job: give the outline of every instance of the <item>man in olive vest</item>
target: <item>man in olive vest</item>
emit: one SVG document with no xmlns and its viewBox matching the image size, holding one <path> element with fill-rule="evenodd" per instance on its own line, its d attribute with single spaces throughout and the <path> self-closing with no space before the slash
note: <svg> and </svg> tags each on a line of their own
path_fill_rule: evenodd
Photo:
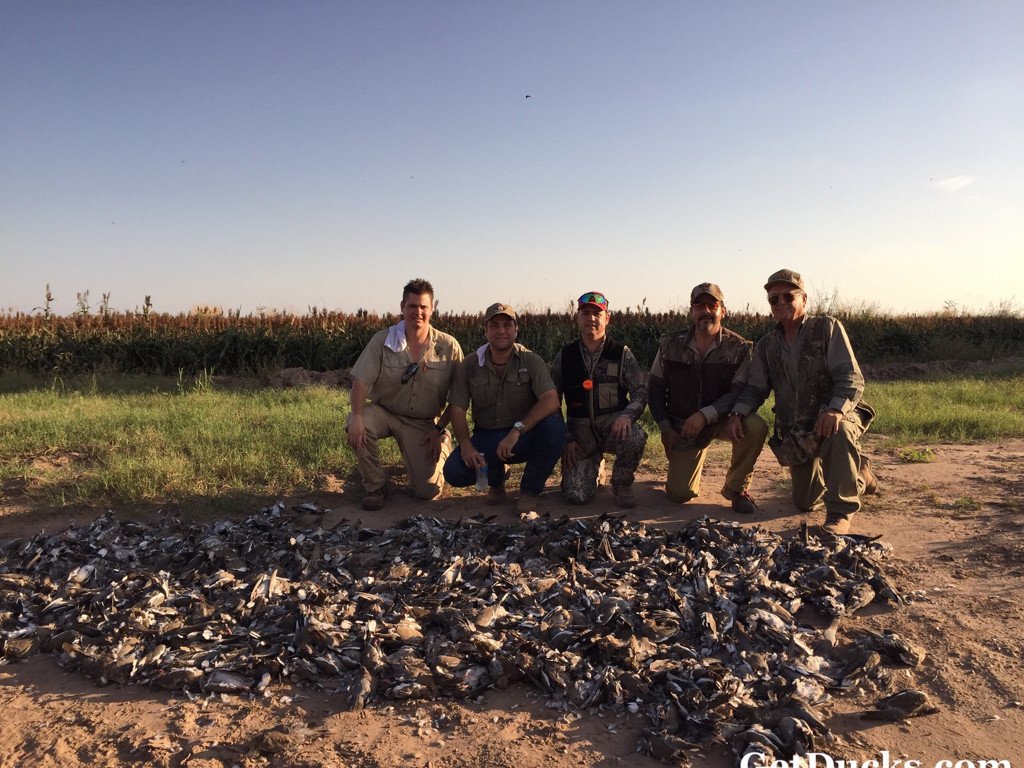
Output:
<svg viewBox="0 0 1024 768">
<path fill-rule="evenodd" d="M 861 508 L 860 495 L 878 491 L 867 457 L 862 457 L 859 440 L 875 413 L 863 400 L 864 379 L 842 322 L 830 316 L 807 316 L 807 296 L 802 275 L 785 268 L 772 274 L 765 285 L 776 327 L 756 343 L 746 385 L 727 422 L 730 435 L 739 440 L 745 430 L 741 418 L 757 409 L 771 391 L 775 394 L 775 432 L 770 444 L 781 464 L 791 470 L 793 503 L 803 512 L 826 508 L 825 532 L 835 535 L 849 533 L 851 517 Z"/>
<path fill-rule="evenodd" d="M 612 490 L 619 505 L 630 509 L 636 505 L 632 488 L 636 470 L 642 458 L 647 438 L 646 432 L 636 423 L 646 406 L 647 390 L 645 378 L 632 352 L 623 344 L 609 340 L 606 334 L 611 315 L 607 298 L 599 292 L 587 292 L 579 298 L 575 321 L 581 337 L 566 345 L 556 354 L 551 366 L 552 378 L 560 396 L 564 395 L 567 415 L 568 439 L 563 456 L 561 489 L 564 498 L 580 505 L 594 497 L 602 477 L 603 453 L 612 453 L 615 457 L 611 478 Z"/>
<path fill-rule="evenodd" d="M 663 336 L 649 378 L 650 410 L 661 432 L 661 437 L 669 464 L 665 490 L 671 500 L 684 503 L 699 495 L 702 470 L 708 447 L 712 439 L 731 439 L 726 432 L 726 418 L 743 388 L 753 343 L 722 326 L 726 311 L 723 291 L 715 283 L 701 283 L 691 290 L 691 328 Z M 732 459 L 721 494 L 731 502 L 732 510 L 746 514 L 756 512 L 758 508 L 748 492 L 754 468 L 768 431 L 766 423 L 757 415 L 755 406 L 743 420 L 743 434 L 733 438 Z"/>
<path fill-rule="evenodd" d="M 475 482 L 478 472 L 487 471 L 488 504 L 500 504 L 505 498 L 506 464 L 525 462 L 516 509 L 522 516 L 536 511 L 539 497 L 565 446 L 565 425 L 559 406 L 558 396 L 546 365 L 540 356 L 517 343 L 518 323 L 515 310 L 509 305 L 497 302 L 486 309 L 484 331 L 487 342 L 467 357 L 458 368 L 448 400 L 452 426 L 460 449 L 451 453 L 444 466 L 444 478 L 454 487 L 467 487 Z M 470 435 L 467 414 L 472 407 L 474 428 Z"/>
</svg>

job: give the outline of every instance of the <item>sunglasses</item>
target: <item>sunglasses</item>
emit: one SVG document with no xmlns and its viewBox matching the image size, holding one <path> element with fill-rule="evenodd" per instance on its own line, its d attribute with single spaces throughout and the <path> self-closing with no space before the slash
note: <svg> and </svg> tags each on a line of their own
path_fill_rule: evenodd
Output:
<svg viewBox="0 0 1024 768">
<path fill-rule="evenodd" d="M 694 309 L 706 308 L 707 310 L 712 312 L 717 311 L 720 306 L 720 302 L 716 301 L 693 301 L 691 307 Z"/>
<path fill-rule="evenodd" d="M 608 300 L 603 294 L 596 292 L 588 292 L 579 297 L 578 304 L 581 307 L 586 304 L 595 304 L 603 308 L 607 308 L 608 304 Z"/>
<path fill-rule="evenodd" d="M 408 383 L 419 370 L 419 364 L 415 362 L 409 365 L 405 370 L 401 378 L 401 384 L 404 385 Z"/>
<path fill-rule="evenodd" d="M 783 294 L 776 294 L 768 296 L 768 303 L 772 306 L 777 305 L 781 299 L 787 304 L 792 304 L 799 293 L 788 292 Z"/>
</svg>

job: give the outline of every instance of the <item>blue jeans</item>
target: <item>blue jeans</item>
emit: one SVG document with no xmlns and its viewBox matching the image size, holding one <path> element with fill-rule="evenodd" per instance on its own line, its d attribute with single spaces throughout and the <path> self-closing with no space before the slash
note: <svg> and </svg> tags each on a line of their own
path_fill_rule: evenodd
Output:
<svg viewBox="0 0 1024 768">
<path fill-rule="evenodd" d="M 514 447 L 510 463 L 526 462 L 519 490 L 533 497 L 541 493 L 557 461 L 561 458 L 566 441 L 566 426 L 560 412 L 545 417 L 532 429 L 522 434 Z M 497 456 L 496 449 L 509 430 L 475 429 L 471 439 L 473 446 L 484 455 L 488 470 L 488 481 L 490 486 L 503 487 L 507 476 L 506 462 Z M 455 487 L 466 487 L 475 483 L 477 473 L 463 462 L 461 450 L 455 449 L 445 463 L 443 472 L 446 482 Z"/>
</svg>

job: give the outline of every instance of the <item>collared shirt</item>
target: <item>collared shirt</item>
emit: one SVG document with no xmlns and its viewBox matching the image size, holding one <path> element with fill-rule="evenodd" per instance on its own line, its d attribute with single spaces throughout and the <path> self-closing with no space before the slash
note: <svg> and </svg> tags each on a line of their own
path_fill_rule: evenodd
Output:
<svg viewBox="0 0 1024 768">
<path fill-rule="evenodd" d="M 757 342 L 749 369 L 746 386 L 733 410 L 744 415 L 757 409 L 764 401 L 770 391 L 774 391 L 777 401 L 789 402 L 795 399 L 802 373 L 799 364 L 803 347 L 807 339 L 808 316 L 803 317 L 793 345 L 786 344 L 784 327 L 780 323 L 766 336 Z M 861 401 L 864 388 L 864 378 L 843 325 L 838 319 L 823 315 L 827 343 L 825 363 L 832 381 L 832 392 L 828 402 L 818 404 L 819 410 L 833 409 L 847 415 Z M 772 381 L 769 370 L 767 349 L 772 340 L 781 343 L 784 381 Z"/>
<path fill-rule="evenodd" d="M 472 408 L 474 427 L 480 429 L 510 429 L 515 422 L 523 419 L 542 394 L 554 388 L 548 368 L 541 357 L 516 342 L 508 361 L 502 366 L 495 366 L 488 356 L 482 367 L 476 355 L 471 355 L 459 365 L 449 399 L 451 405 L 467 411 Z"/>
<path fill-rule="evenodd" d="M 383 330 L 374 335 L 361 354 L 350 374 L 367 385 L 369 401 L 397 415 L 409 418 L 436 420 L 444 410 L 459 365 L 463 360 L 463 352 L 456 338 L 430 327 L 425 349 L 420 359 L 415 361 L 410 358 L 407 348 L 397 351 L 384 344 L 391 329 Z M 402 377 L 412 362 L 419 362 L 419 369 L 403 386 Z"/>
<path fill-rule="evenodd" d="M 629 394 L 629 404 L 621 412 L 598 417 L 601 422 L 609 422 L 621 415 L 626 415 L 634 421 L 638 420 L 646 407 L 648 398 L 647 381 L 634 355 L 627 345 L 623 351 L 620 381 Z M 580 339 L 579 344 L 582 353 L 584 365 L 588 371 L 593 372 L 599 360 L 604 347 L 604 340 L 595 351 L 591 352 Z M 560 397 L 563 393 L 562 370 L 562 349 L 558 350 L 552 362 L 550 369 L 552 379 Z"/>
<path fill-rule="evenodd" d="M 706 351 L 702 353 L 698 347 L 694 328 L 692 325 L 684 336 L 684 348 L 692 351 L 698 367 L 722 344 L 722 330 L 719 331 Z M 721 399 L 698 410 L 704 416 L 708 424 L 715 424 L 731 404 L 730 396 L 725 396 Z M 739 387 L 746 382 L 749 364 L 749 360 L 744 360 L 737 368 L 732 378 L 733 391 L 738 391 Z M 650 376 L 664 380 L 665 376 L 662 360 L 662 344 L 659 348 L 650 371 Z M 665 413 L 659 422 L 659 428 L 664 429 L 672 428 L 672 422 Z"/>
</svg>

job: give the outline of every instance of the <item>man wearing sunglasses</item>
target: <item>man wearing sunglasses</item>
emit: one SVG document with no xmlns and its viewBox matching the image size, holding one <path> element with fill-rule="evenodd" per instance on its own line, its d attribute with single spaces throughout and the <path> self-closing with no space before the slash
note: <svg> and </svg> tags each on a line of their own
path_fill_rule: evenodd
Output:
<svg viewBox="0 0 1024 768">
<path fill-rule="evenodd" d="M 611 479 L 612 491 L 619 505 L 628 508 L 637 506 L 632 488 L 636 470 L 643 455 L 647 437 L 646 432 L 636 422 L 645 409 L 647 401 L 647 384 L 633 353 L 625 345 L 606 339 L 610 313 L 607 297 L 597 292 L 588 292 L 579 297 L 574 318 L 581 338 L 563 346 L 552 361 L 551 372 L 557 391 L 565 397 L 569 438 L 563 454 L 561 491 L 564 498 L 576 504 L 583 504 L 594 496 L 599 485 L 604 453 L 613 453 L 615 458 Z"/>
<path fill-rule="evenodd" d="M 757 409 L 772 391 L 775 396 L 775 431 L 770 443 L 780 462 L 791 470 L 793 504 L 804 512 L 826 508 L 825 532 L 834 535 L 848 534 L 852 517 L 861 507 L 860 495 L 878 491 L 866 457 L 862 457 L 859 440 L 875 413 L 862 399 L 865 381 L 842 322 L 832 317 L 807 315 L 807 296 L 802 275 L 786 268 L 772 274 L 765 285 L 769 304 L 777 326 L 756 344 L 746 384 L 729 418 L 727 427 L 735 440 L 744 435 L 743 417 Z"/>
<path fill-rule="evenodd" d="M 726 311 L 723 292 L 717 284 L 702 283 L 692 288 L 690 316 L 693 323 L 689 329 L 669 334 L 662 338 L 649 376 L 650 410 L 661 432 L 661 438 L 669 463 L 665 490 L 670 499 L 684 504 L 699 495 L 702 471 L 709 444 L 714 439 L 733 439 L 731 463 L 721 492 L 736 513 L 751 514 L 759 509 L 748 492 L 756 461 L 763 447 L 768 427 L 755 411 L 745 417 L 743 434 L 735 438 L 726 433 L 726 419 L 744 385 L 753 343 L 722 326 Z"/>
<path fill-rule="evenodd" d="M 456 338 L 432 328 L 433 288 L 427 280 L 415 279 L 404 286 L 400 322 L 376 334 L 364 349 L 352 370 L 351 411 L 347 427 L 348 444 L 355 452 L 365 491 L 362 509 L 373 511 L 383 508 L 386 476 L 380 462 L 378 440 L 388 437 L 395 437 L 404 460 L 413 492 L 420 499 L 433 499 L 441 493 L 443 486 L 442 466 L 451 450 L 451 442 L 445 430 L 448 420 L 446 405 L 450 387 L 464 354 Z"/>
<path fill-rule="evenodd" d="M 478 470 L 487 468 L 488 504 L 500 504 L 505 498 L 506 464 L 525 462 L 516 509 L 521 515 L 536 511 L 538 498 L 565 446 L 566 432 L 558 397 L 547 366 L 540 356 L 517 343 L 518 325 L 515 310 L 507 304 L 495 303 L 485 311 L 485 343 L 460 365 L 450 395 L 449 405 L 453 430 L 460 448 L 450 455 L 444 467 L 445 478 L 452 486 L 465 487 L 474 483 Z M 467 414 L 472 407 L 474 430 L 470 436 Z"/>
</svg>

